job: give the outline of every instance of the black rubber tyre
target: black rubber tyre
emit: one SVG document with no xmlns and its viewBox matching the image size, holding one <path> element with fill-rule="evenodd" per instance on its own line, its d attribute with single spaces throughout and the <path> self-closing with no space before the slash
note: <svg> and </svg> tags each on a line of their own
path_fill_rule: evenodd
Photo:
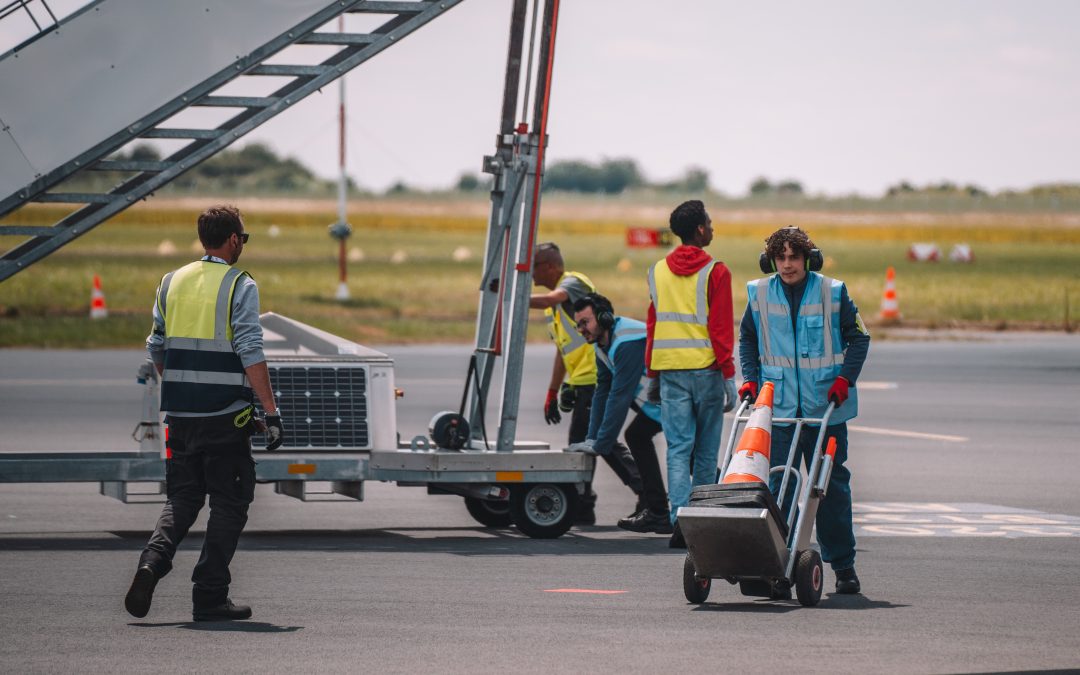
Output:
<svg viewBox="0 0 1080 675">
<path fill-rule="evenodd" d="M 809 607 L 817 605 L 821 597 L 823 586 L 823 570 L 820 555 L 815 550 L 803 550 L 798 556 L 795 568 L 795 588 L 797 598 L 801 605 Z"/>
<path fill-rule="evenodd" d="M 488 500 L 471 497 L 464 497 L 465 505 L 470 515 L 478 522 L 486 527 L 497 528 L 504 528 L 512 525 L 508 501 Z"/>
<path fill-rule="evenodd" d="M 698 576 L 690 553 L 688 552 L 685 557 L 683 571 L 683 584 L 684 594 L 688 602 L 696 604 L 704 603 L 707 599 L 711 589 L 711 579 Z"/>
<path fill-rule="evenodd" d="M 524 534 L 531 538 L 542 539 L 558 538 L 571 528 L 578 505 L 578 494 L 572 485 L 554 484 L 526 484 L 511 488 L 509 507 L 509 515 L 514 525 Z"/>
</svg>

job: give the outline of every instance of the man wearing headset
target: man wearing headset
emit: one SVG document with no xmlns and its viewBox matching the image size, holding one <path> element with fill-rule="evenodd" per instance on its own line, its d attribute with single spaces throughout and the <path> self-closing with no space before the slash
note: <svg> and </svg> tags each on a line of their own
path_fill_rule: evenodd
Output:
<svg viewBox="0 0 1080 675">
<path fill-rule="evenodd" d="M 574 302 L 574 318 L 578 330 L 589 344 L 594 345 L 597 371 L 597 384 L 593 399 L 586 441 L 569 446 L 568 450 L 598 454 L 609 460 L 621 447 L 617 439 L 630 409 L 638 413 L 623 434 L 641 479 L 635 483 L 629 473 L 616 463 L 609 462 L 624 483 L 638 494 L 641 507 L 628 517 L 617 521 L 620 528 L 638 532 L 672 534 L 667 498 L 653 440 L 662 431 L 659 405 L 647 399 L 647 383 L 658 380 L 646 378 L 644 365 L 646 325 L 633 319 L 615 315 L 611 302 L 603 295 L 591 293 Z"/>
<path fill-rule="evenodd" d="M 828 422 L 825 444 L 831 436 L 837 440 L 835 460 L 825 498 L 820 503 L 816 517 L 817 534 L 823 560 L 830 563 L 836 575 L 836 592 L 848 594 L 859 593 L 862 589 L 854 568 L 855 556 L 849 469 L 845 466 L 848 447 L 846 422 L 857 415 L 857 394 L 855 384 L 868 353 L 870 337 L 843 282 L 817 273 L 822 267 L 821 253 L 803 230 L 787 226 L 770 235 L 760 259 L 761 270 L 770 276 L 747 282 L 748 302 L 740 327 L 740 358 L 744 383 L 738 392 L 743 399 L 755 400 L 761 383 L 774 382 L 774 417 L 822 417 L 830 401 L 836 406 Z M 785 466 L 793 442 L 794 424 L 773 424 L 771 439 L 771 466 Z M 795 449 L 809 467 L 819 428 L 804 426 Z M 769 486 L 778 497 L 781 475 L 772 474 Z"/>
</svg>

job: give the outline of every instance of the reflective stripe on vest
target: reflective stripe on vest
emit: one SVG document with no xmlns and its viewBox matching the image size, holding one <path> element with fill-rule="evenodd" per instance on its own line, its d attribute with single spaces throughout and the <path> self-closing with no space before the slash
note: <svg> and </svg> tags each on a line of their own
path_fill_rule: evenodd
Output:
<svg viewBox="0 0 1080 675">
<path fill-rule="evenodd" d="M 595 349 L 581 335 L 571 317 L 564 312 L 561 304 L 545 309 L 548 331 L 560 352 L 567 372 L 566 379 L 568 383 L 577 386 L 596 385 Z M 595 285 L 585 275 L 574 272 L 565 272 L 559 280 L 560 284 L 566 276 L 573 276 L 586 285 L 591 293 L 596 291 Z"/>
<path fill-rule="evenodd" d="M 619 346 L 630 341 L 645 340 L 647 335 L 647 326 L 642 322 L 625 317 L 618 317 L 610 335 L 611 343 L 606 353 L 600 346 L 595 351 L 597 360 L 605 365 L 614 377 L 614 359 Z M 642 373 L 634 392 L 634 401 L 645 415 L 657 422 L 660 422 L 660 409 L 658 405 L 649 402 L 646 395 L 649 379 L 646 374 L 647 370 L 642 363 Z"/>
<path fill-rule="evenodd" d="M 759 383 L 771 380 L 774 384 L 774 415 L 778 417 L 794 417 L 800 414 L 807 417 L 820 417 L 827 406 L 827 391 L 839 374 L 844 361 L 844 350 L 840 325 L 840 300 L 843 283 L 810 271 L 793 331 L 790 308 L 779 275 L 750 281 L 747 285 L 749 303 L 758 336 L 759 361 L 761 368 Z M 853 418 L 857 413 L 857 393 L 853 387 L 845 404 L 834 411 L 829 423 L 834 424 Z"/>
<path fill-rule="evenodd" d="M 656 315 L 650 365 L 653 370 L 682 370 L 707 368 L 717 360 L 708 330 L 708 285 L 712 270 L 719 261 L 712 260 L 695 274 L 684 276 L 674 274 L 670 269 L 665 258 L 650 268 L 648 276 L 650 295 Z"/>
<path fill-rule="evenodd" d="M 252 400 L 252 393 L 241 360 L 232 347 L 231 309 L 236 285 L 244 272 L 224 264 L 207 261 L 197 261 L 166 275 L 162 281 L 157 298 L 158 308 L 165 321 L 165 368 L 162 378 L 162 409 L 171 412 L 216 412 L 239 400 Z"/>
</svg>

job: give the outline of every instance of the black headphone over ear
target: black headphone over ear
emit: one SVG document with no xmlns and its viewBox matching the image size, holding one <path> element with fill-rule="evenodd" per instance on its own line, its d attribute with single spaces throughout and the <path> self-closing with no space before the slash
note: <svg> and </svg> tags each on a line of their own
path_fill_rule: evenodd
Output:
<svg viewBox="0 0 1080 675">
<path fill-rule="evenodd" d="M 597 293 L 590 293 L 585 297 L 592 303 L 598 325 L 605 330 L 611 330 L 615 323 L 615 317 L 613 307 L 609 300 L 603 296 Z"/>
<path fill-rule="evenodd" d="M 823 256 L 819 248 L 813 248 L 805 261 L 807 271 L 819 272 L 823 267 Z M 776 272 L 775 261 L 768 256 L 767 252 L 763 251 L 759 257 L 759 267 L 763 274 L 771 274 Z"/>
</svg>

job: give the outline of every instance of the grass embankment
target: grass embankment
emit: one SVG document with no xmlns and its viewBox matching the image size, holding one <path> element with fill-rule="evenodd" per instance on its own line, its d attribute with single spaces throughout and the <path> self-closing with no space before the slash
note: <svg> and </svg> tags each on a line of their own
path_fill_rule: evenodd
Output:
<svg viewBox="0 0 1080 675">
<path fill-rule="evenodd" d="M 976 214 L 927 216 L 798 214 L 778 212 L 713 212 L 717 238 L 709 250 L 733 269 L 736 314 L 743 311 L 746 280 L 759 276 L 757 258 L 763 238 L 781 224 L 802 223 L 826 254 L 826 273 L 844 279 L 871 326 L 881 299 L 885 268 L 895 266 L 904 326 L 1062 329 L 1068 292 L 1072 322 L 1080 315 L 1080 227 L 1068 216 Z M 297 208 L 271 202 L 245 205 L 246 223 L 252 238 L 240 263 L 259 281 L 263 307 L 363 343 L 434 341 L 465 342 L 472 340 L 486 225 L 484 204 L 416 205 L 375 204 L 350 216 L 355 231 L 347 246 L 363 250 L 364 261 L 350 263 L 349 284 L 353 300 L 335 302 L 337 245 L 327 235 L 326 225 L 334 220 L 332 203 L 320 202 Z M 194 222 L 198 207 L 184 203 L 173 207 L 138 206 L 0 285 L 0 346 L 79 347 L 139 346 L 148 331 L 154 290 L 162 274 L 196 258 Z M 648 303 L 645 270 L 665 251 L 626 248 L 626 225 L 663 225 L 664 208 L 632 208 L 621 212 L 609 204 L 589 210 L 574 202 L 545 204 L 539 238 L 558 240 L 571 268 L 588 274 L 622 313 L 643 318 Z M 909 263 L 905 257 L 909 243 L 934 240 L 946 255 L 955 242 L 971 243 L 976 256 L 975 264 Z M 87 319 L 92 275 L 102 278 L 110 316 L 101 322 Z M 60 212 L 53 207 L 28 208 L 4 220 L 27 225 L 52 224 Z M 542 340 L 542 318 L 534 311 L 529 335 Z M 450 254 L 461 246 L 471 251 L 471 259 L 456 262 Z M 158 253 L 166 239 L 176 248 L 173 253 Z M 270 226 L 281 233 L 271 238 Z"/>
</svg>

